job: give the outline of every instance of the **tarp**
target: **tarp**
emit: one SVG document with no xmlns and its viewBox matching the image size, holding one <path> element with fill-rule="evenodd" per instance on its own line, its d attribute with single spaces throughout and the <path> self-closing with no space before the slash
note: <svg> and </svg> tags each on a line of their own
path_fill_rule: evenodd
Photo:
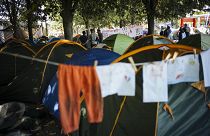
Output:
<svg viewBox="0 0 210 136">
<path fill-rule="evenodd" d="M 126 50 L 124 54 L 139 48 L 144 47 L 149 45 L 153 45 L 166 44 L 173 44 L 173 42 L 169 39 L 165 37 L 158 35 L 147 35 L 149 36 L 145 36 L 141 38 L 140 38 L 130 45 Z"/>
<path fill-rule="evenodd" d="M 177 44 L 181 44 L 186 45 L 193 47 L 203 49 L 201 50 L 206 50 L 210 48 L 210 35 L 206 34 L 197 34 L 193 35 L 190 35 L 190 36 L 179 41 Z"/>
<path fill-rule="evenodd" d="M 134 41 L 131 37 L 121 34 L 116 34 L 112 35 L 103 40 L 103 43 L 107 44 L 108 46 L 112 47 L 112 49 L 113 51 L 118 53 L 120 54 L 124 53 L 124 52 L 130 44 L 134 42 Z"/>
<path fill-rule="evenodd" d="M 58 42 L 54 42 L 50 44 L 45 46 L 36 54 L 35 58 L 36 58 L 47 61 L 44 63 L 38 62 L 36 61 L 32 61 L 31 65 L 22 73 L 15 78 L 7 87 L 7 85 L 3 86 L 0 87 L 0 104 L 3 103 L 11 101 L 29 102 L 32 103 L 40 103 L 43 95 L 51 80 L 57 69 L 57 67 L 58 66 L 49 64 L 48 61 L 50 61 L 58 63 L 62 63 L 66 62 L 69 58 L 69 54 L 72 54 L 77 52 L 87 50 L 79 44 L 76 43 L 71 41 L 65 40 L 61 40 Z"/>
<path fill-rule="evenodd" d="M 82 66 L 86 65 L 87 66 L 91 66 L 93 65 L 95 60 L 99 61 L 98 62 L 98 65 L 104 65 L 109 64 L 113 61 L 120 56 L 120 55 L 114 52 L 102 49 L 91 49 L 89 50 L 77 53 L 74 54 L 71 59 L 66 62 L 66 64 L 80 65 Z M 46 89 L 45 94 L 43 98 L 43 102 L 44 104 L 49 110 L 53 115 L 59 119 L 58 102 L 58 83 L 56 75 L 52 78 L 47 90 Z"/>
</svg>

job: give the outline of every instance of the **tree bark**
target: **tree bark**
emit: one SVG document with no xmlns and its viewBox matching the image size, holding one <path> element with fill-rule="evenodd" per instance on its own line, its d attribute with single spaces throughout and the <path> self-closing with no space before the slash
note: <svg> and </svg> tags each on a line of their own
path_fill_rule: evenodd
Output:
<svg viewBox="0 0 210 136">
<path fill-rule="evenodd" d="M 74 10 L 72 4 L 73 6 L 73 0 L 62 0 L 62 6 L 63 10 L 62 15 L 63 21 L 64 35 L 65 39 L 71 40 L 73 37 L 73 16 Z"/>
<path fill-rule="evenodd" d="M 29 40 L 32 41 L 33 41 L 33 36 L 32 27 L 33 29 L 32 24 L 33 26 L 32 18 L 32 14 L 30 10 L 31 6 L 31 0 L 26 0 L 26 4 L 28 13 L 27 18 L 27 24 L 28 30 Z"/>
<path fill-rule="evenodd" d="M 85 23 L 85 27 L 87 31 L 87 36 L 89 36 L 89 28 L 90 30 L 89 20 L 84 18 L 83 18 Z"/>
<path fill-rule="evenodd" d="M 147 14 L 148 28 L 148 34 L 154 34 L 155 17 L 155 13 L 157 4 L 158 4 L 158 0 L 144 0 L 142 1 L 145 6 L 145 7 Z"/>
<path fill-rule="evenodd" d="M 155 19 L 154 14 L 150 12 L 147 14 L 148 26 L 148 34 L 154 34 L 154 28 L 155 20 L 154 22 Z"/>
</svg>

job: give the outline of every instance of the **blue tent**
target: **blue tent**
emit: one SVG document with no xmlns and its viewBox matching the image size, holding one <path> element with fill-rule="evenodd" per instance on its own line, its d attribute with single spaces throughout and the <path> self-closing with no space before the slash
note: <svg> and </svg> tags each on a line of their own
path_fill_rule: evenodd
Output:
<svg viewBox="0 0 210 136">
<path fill-rule="evenodd" d="M 98 65 L 105 65 L 109 64 L 113 61 L 120 56 L 120 55 L 114 52 L 107 50 L 103 49 L 99 49 L 95 48 L 96 49 L 92 49 L 74 54 L 71 59 L 67 62 L 65 63 L 69 64 L 78 65 L 85 66 L 83 65 L 89 66 L 93 65 L 95 60 L 99 61 L 98 62 Z M 44 104 L 55 117 L 59 118 L 58 101 L 58 81 L 56 75 L 52 78 L 52 79 L 47 89 L 43 98 L 43 102 Z"/>
<path fill-rule="evenodd" d="M 49 39 L 48 42 L 51 42 L 56 41 L 61 39 L 57 37 L 52 37 L 54 38 Z"/>
</svg>

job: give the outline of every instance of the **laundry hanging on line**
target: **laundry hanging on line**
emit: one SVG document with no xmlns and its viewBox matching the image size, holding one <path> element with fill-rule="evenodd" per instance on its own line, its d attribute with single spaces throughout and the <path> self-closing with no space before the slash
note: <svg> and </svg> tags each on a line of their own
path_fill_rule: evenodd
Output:
<svg viewBox="0 0 210 136">
<path fill-rule="evenodd" d="M 120 96 L 135 96 L 135 72 L 131 64 L 127 63 L 116 63 L 114 64 L 113 64 L 105 66 L 97 66 L 96 69 L 99 79 L 101 87 L 102 95 L 102 97 L 105 97 L 109 95 L 117 94 Z"/>
<path fill-rule="evenodd" d="M 147 103 L 150 102 L 167 102 L 168 100 L 168 92 L 167 75 L 167 63 L 163 62 L 164 61 L 161 61 L 157 62 L 150 63 L 143 65 L 143 102 Z"/>
<path fill-rule="evenodd" d="M 79 112 L 80 106 L 79 102 L 80 98 L 80 92 L 82 91 L 87 106 L 88 114 L 88 119 L 90 123 L 97 123 L 101 121 L 103 116 L 102 96 L 104 97 L 113 94 L 117 93 L 118 95 L 129 96 L 135 96 L 135 72 L 131 65 L 127 63 L 117 63 L 112 65 L 104 66 L 77 66 L 60 64 L 58 68 L 58 89 L 59 106 L 61 123 L 63 127 L 65 134 L 70 133 L 78 129 L 79 125 Z"/>
<path fill-rule="evenodd" d="M 195 82 L 199 81 L 199 62 L 198 55 L 187 55 L 185 56 L 179 57 L 177 58 L 173 61 L 168 61 L 168 71 L 167 75 L 168 79 L 168 84 L 174 84 L 182 82 Z"/>
<path fill-rule="evenodd" d="M 204 79 L 204 83 L 205 87 L 210 87 L 210 48 L 209 50 L 201 52 L 201 56 L 203 69 Z"/>
</svg>

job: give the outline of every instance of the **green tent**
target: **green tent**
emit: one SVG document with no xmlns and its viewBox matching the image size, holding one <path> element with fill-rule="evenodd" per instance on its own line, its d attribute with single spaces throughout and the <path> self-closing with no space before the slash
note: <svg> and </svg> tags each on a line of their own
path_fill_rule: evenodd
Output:
<svg viewBox="0 0 210 136">
<path fill-rule="evenodd" d="M 145 46 L 152 45 L 167 44 L 174 44 L 172 43 L 174 42 L 169 39 L 165 37 L 158 35 L 150 35 L 143 37 L 137 40 L 131 45 L 127 48 L 124 54 L 132 51 Z"/>
<path fill-rule="evenodd" d="M 113 52 L 114 51 L 120 54 L 123 54 L 126 49 L 130 44 L 134 42 L 134 41 L 131 37 L 121 34 L 116 34 L 112 35 L 103 40 L 103 44 L 104 43 L 113 48 Z"/>
<path fill-rule="evenodd" d="M 196 34 L 194 35 L 190 35 L 189 37 L 185 38 L 178 42 L 178 44 L 181 44 L 190 46 L 204 50 L 206 50 L 210 48 L 210 35 L 204 34 Z"/>
</svg>

